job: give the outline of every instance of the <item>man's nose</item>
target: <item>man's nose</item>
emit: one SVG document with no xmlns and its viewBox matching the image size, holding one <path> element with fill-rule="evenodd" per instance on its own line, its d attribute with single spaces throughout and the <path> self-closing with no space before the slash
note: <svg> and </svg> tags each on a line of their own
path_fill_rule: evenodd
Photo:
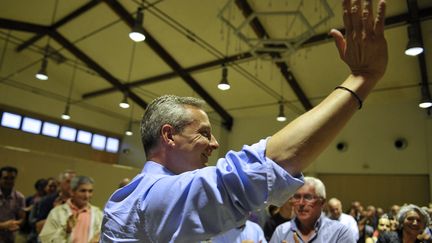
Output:
<svg viewBox="0 0 432 243">
<path fill-rule="evenodd" d="M 210 144 L 209 144 L 213 151 L 214 150 L 219 148 L 219 145 L 216 139 L 213 135 L 212 133 L 211 137 Z"/>
</svg>

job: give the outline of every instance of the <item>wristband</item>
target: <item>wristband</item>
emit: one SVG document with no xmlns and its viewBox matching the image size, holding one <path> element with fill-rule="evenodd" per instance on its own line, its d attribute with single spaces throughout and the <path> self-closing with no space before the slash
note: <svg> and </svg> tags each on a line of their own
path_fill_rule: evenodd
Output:
<svg viewBox="0 0 432 243">
<path fill-rule="evenodd" d="M 355 98 L 358 102 L 359 106 L 358 109 L 361 109 L 362 107 L 363 102 L 359 96 L 353 91 L 345 87 L 341 86 L 337 86 L 335 89 L 335 90 L 337 89 L 341 89 L 349 92 L 349 94 L 350 92 L 352 96 L 355 97 Z"/>
</svg>

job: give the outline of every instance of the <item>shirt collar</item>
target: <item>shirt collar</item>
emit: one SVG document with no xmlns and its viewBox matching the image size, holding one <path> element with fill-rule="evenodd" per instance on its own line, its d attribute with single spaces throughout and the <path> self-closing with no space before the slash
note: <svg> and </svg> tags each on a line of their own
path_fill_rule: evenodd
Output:
<svg viewBox="0 0 432 243">
<path fill-rule="evenodd" d="M 88 203 L 87 206 L 81 209 L 80 209 L 73 204 L 71 200 L 72 199 L 69 199 L 65 202 L 68 204 L 72 211 L 80 213 L 85 212 L 87 212 L 90 207 Z"/>
<path fill-rule="evenodd" d="M 144 166 L 142 173 L 160 174 L 165 175 L 176 175 L 162 165 L 156 162 L 152 161 L 147 161 Z"/>
<path fill-rule="evenodd" d="M 315 233 L 316 231 L 317 233 L 322 225 L 322 221 L 324 220 L 322 220 L 324 216 L 322 212 L 321 214 L 317 221 L 315 222 L 314 227 Z M 291 231 L 299 231 L 298 228 L 297 224 L 298 220 L 297 217 L 292 218 Z"/>
</svg>

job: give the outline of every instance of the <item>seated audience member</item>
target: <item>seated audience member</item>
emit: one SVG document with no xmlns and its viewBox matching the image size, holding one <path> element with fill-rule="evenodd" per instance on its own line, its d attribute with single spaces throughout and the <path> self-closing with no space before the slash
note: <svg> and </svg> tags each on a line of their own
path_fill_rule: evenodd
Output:
<svg viewBox="0 0 432 243">
<path fill-rule="evenodd" d="M 350 215 L 346 214 L 342 212 L 342 205 L 341 201 L 336 198 L 332 198 L 327 202 L 328 208 L 328 217 L 333 220 L 336 220 L 345 225 L 348 226 L 352 233 L 356 241 L 359 239 L 359 230 L 357 224 L 357 223 L 354 218 Z"/>
<path fill-rule="evenodd" d="M 422 237 L 422 235 L 427 225 L 429 225 L 429 218 L 427 214 L 424 210 L 417 206 L 412 204 L 402 206 L 398 214 L 399 229 L 395 232 L 391 231 L 387 232 L 383 232 L 379 235 L 377 243 L 404 243 L 427 242 L 431 242 L 429 241 L 419 240 L 418 237 Z"/>
<path fill-rule="evenodd" d="M 267 240 L 265 239 L 263 231 L 259 225 L 249 220 L 247 220 L 244 225 L 230 230 L 222 234 L 215 237 L 210 241 L 213 243 L 250 243 L 267 243 Z"/>
<path fill-rule="evenodd" d="M 379 236 L 382 232 L 386 232 L 390 231 L 390 221 L 387 215 L 383 215 L 378 221 L 378 225 L 376 230 L 374 231 L 373 236 L 366 239 L 366 243 L 373 243 L 377 242 Z"/>
<path fill-rule="evenodd" d="M 40 178 L 35 182 L 34 186 L 35 192 L 33 195 L 26 197 L 25 202 L 26 206 L 25 211 L 25 221 L 23 225 L 20 230 L 21 233 L 25 234 L 29 234 L 31 230 L 32 227 L 29 222 L 29 216 L 34 205 L 40 201 L 42 197 L 46 196 L 45 188 L 47 185 L 48 181 L 44 178 Z"/>
<path fill-rule="evenodd" d="M 99 241 L 101 223 L 102 221 L 102 211 L 98 208 L 90 204 L 90 200 L 93 194 L 93 186 L 94 182 L 91 178 L 84 176 L 75 176 L 71 182 L 71 198 L 67 200 L 67 202 L 52 209 L 47 219 L 39 236 L 42 243 L 47 242 L 95 242 Z"/>
<path fill-rule="evenodd" d="M 52 177 L 48 177 L 50 178 L 47 178 L 47 184 L 45 188 L 44 189 L 44 190 L 46 194 L 46 195 L 50 195 L 52 194 L 57 193 L 57 191 L 58 183 L 56 179 Z"/>
<path fill-rule="evenodd" d="M 397 219 L 397 215 L 393 216 L 395 217 L 389 217 L 390 225 L 390 231 L 397 231 L 397 230 L 399 226 L 398 220 Z"/>
<path fill-rule="evenodd" d="M 59 190 L 55 193 L 46 196 L 46 197 L 42 198 L 40 202 L 35 206 L 31 214 L 30 219 L 34 226 L 38 234 L 42 228 L 46 218 L 53 207 L 60 205 L 66 202 L 70 197 L 70 183 L 72 179 L 77 174 L 71 170 L 66 170 L 59 175 Z"/>
<path fill-rule="evenodd" d="M 18 174 L 18 170 L 14 167 L 8 166 L 0 168 L 0 242 L 14 242 L 15 238 L 15 232 L 19 230 L 23 223 L 25 218 L 25 199 L 22 193 L 15 190 L 15 180 Z"/>
<path fill-rule="evenodd" d="M 33 206 L 36 203 L 40 201 L 42 197 L 46 195 L 45 188 L 47 186 L 48 182 L 46 179 L 42 178 L 36 181 L 34 185 L 35 193 L 32 195 L 26 198 L 26 207 L 30 209 L 29 207 Z"/>
<path fill-rule="evenodd" d="M 396 204 L 395 204 L 391 206 L 389 212 L 389 218 L 396 218 L 398 213 L 400 209 L 400 206 Z"/>
<path fill-rule="evenodd" d="M 273 233 L 277 227 L 281 224 L 286 222 L 290 220 L 294 215 L 292 207 L 290 200 L 287 200 L 281 207 L 277 208 L 273 215 L 266 221 L 263 228 L 265 237 L 268 242 L 271 238 Z"/>
<path fill-rule="evenodd" d="M 362 214 L 363 208 L 360 202 L 358 201 L 353 201 L 351 204 L 351 206 L 347 213 L 348 214 L 352 216 L 357 222 L 362 218 Z"/>
<path fill-rule="evenodd" d="M 335 242 L 352 243 L 356 242 L 350 229 L 346 226 L 335 220 L 328 219 L 322 212 L 323 207 L 324 209 L 326 194 L 324 185 L 319 179 L 311 177 L 304 177 L 304 185 L 298 189 L 296 193 L 291 198 L 291 202 L 293 206 L 295 214 L 295 217 L 289 221 L 278 226 L 275 231 L 270 241 L 271 243 L 292 242 Z"/>
<path fill-rule="evenodd" d="M 374 230 L 377 228 L 378 222 L 378 217 L 376 207 L 372 205 L 368 205 L 370 206 L 367 206 L 366 213 L 367 217 L 366 224 L 371 226 Z"/>
</svg>

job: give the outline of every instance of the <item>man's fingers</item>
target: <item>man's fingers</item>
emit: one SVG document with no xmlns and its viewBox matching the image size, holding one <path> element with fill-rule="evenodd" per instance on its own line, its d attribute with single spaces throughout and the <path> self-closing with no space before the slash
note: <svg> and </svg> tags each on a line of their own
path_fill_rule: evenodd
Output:
<svg viewBox="0 0 432 243">
<path fill-rule="evenodd" d="M 351 10 L 350 12 L 351 6 L 351 0 L 344 0 L 343 3 L 343 7 L 342 5 L 343 11 L 343 18 L 345 29 L 346 35 L 348 35 L 352 32 L 353 26 L 352 28 L 351 14 Z"/>
<path fill-rule="evenodd" d="M 375 21 L 375 35 L 380 37 L 384 36 L 385 17 L 386 11 L 386 4 L 385 0 L 380 0 L 378 4 L 377 15 Z"/>
<path fill-rule="evenodd" d="M 364 0 L 362 14 L 362 22 L 365 33 L 370 36 L 373 32 L 374 26 L 373 13 L 372 4 L 372 0 Z"/>
<path fill-rule="evenodd" d="M 300 243 L 299 239 L 296 232 L 294 232 L 293 237 L 294 242 L 296 243 Z"/>
<path fill-rule="evenodd" d="M 329 36 L 330 35 L 334 38 L 336 46 L 338 50 L 339 54 L 342 59 L 344 58 L 345 52 L 346 43 L 344 38 L 341 32 L 335 29 L 333 29 L 329 32 Z"/>
<path fill-rule="evenodd" d="M 351 18 L 353 31 L 355 35 L 356 38 L 360 38 L 363 30 L 362 26 L 362 24 L 363 26 L 361 17 L 362 11 L 361 1 L 359 0 L 351 0 L 351 9 L 350 7 Z"/>
</svg>

